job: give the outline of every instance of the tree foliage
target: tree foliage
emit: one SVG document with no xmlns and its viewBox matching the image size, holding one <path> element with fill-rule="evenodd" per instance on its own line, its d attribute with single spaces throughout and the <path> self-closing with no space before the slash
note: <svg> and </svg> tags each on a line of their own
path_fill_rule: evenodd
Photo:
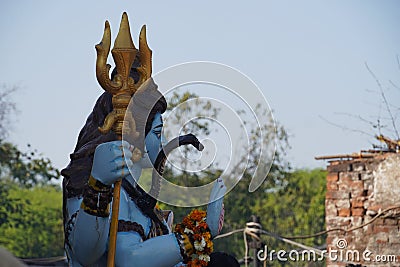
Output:
<svg viewBox="0 0 400 267">
<path fill-rule="evenodd" d="M 13 115 L 17 112 L 16 105 L 11 99 L 11 95 L 17 90 L 17 86 L 11 87 L 9 87 L 4 84 L 0 86 L 0 139 L 7 137 L 11 124 L 11 119 Z"/>
<path fill-rule="evenodd" d="M 13 144 L 6 142 L 0 142 L 0 245 L 6 248 L 17 256 L 27 258 L 58 256 L 63 254 L 62 204 L 62 192 L 58 185 L 50 183 L 51 179 L 59 179 L 59 171 L 53 167 L 49 159 L 44 158 L 36 154 L 36 152 L 22 152 Z"/>
<path fill-rule="evenodd" d="M 14 182 L 7 183 L 2 181 L 2 188 L 7 187 L 6 191 L 2 190 L 0 202 L 0 245 L 6 248 L 18 257 L 27 258 L 36 258 L 58 256 L 63 255 L 63 237 L 62 214 L 61 204 L 62 202 L 62 194 L 60 189 L 52 185 L 36 186 L 29 188 L 21 188 Z"/>
<path fill-rule="evenodd" d="M 49 159 L 43 157 L 34 150 L 30 149 L 31 145 L 28 145 L 29 150 L 25 152 L 20 151 L 14 144 L 0 140 L 0 177 L 7 178 L 16 183 L 24 187 L 30 187 L 38 185 L 43 185 L 48 183 L 53 179 L 58 179 L 60 175 L 59 171 L 53 167 Z"/>
<path fill-rule="evenodd" d="M 52 164 L 50 160 L 41 155 L 29 145 L 26 152 L 21 151 L 12 143 L 0 139 L 0 246 L 4 247 L 19 257 L 28 258 L 58 256 L 63 255 L 62 203 L 62 193 L 60 187 L 53 182 L 60 177 L 59 172 Z M 15 104 L 10 99 L 10 95 L 16 88 L 8 89 L 3 86 L 3 90 L 0 94 L 0 137 L 6 137 L 9 129 L 8 125 L 10 117 L 16 110 Z"/>
</svg>

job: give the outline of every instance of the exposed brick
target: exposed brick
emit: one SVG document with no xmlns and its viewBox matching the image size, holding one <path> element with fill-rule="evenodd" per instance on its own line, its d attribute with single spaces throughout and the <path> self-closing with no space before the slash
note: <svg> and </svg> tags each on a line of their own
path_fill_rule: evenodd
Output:
<svg viewBox="0 0 400 267">
<path fill-rule="evenodd" d="M 360 217 L 364 215 L 365 214 L 365 210 L 362 208 L 353 208 L 351 211 L 352 216 L 360 216 Z"/>
<path fill-rule="evenodd" d="M 368 225 L 363 228 L 367 230 L 365 230 L 367 234 L 373 234 L 374 232 L 374 225 L 372 224 Z"/>
<path fill-rule="evenodd" d="M 374 191 L 373 190 L 372 186 L 368 186 L 370 187 L 368 189 L 364 189 L 364 193 L 363 195 L 368 197 L 372 197 Z"/>
<path fill-rule="evenodd" d="M 384 219 L 382 218 L 377 218 L 374 222 L 375 225 L 384 225 Z"/>
<path fill-rule="evenodd" d="M 332 243 L 334 239 L 334 236 L 333 235 L 329 235 L 329 233 L 326 239 L 327 248 L 328 247 L 332 244 Z"/>
<path fill-rule="evenodd" d="M 364 190 L 368 190 L 372 192 L 373 190 L 373 180 L 363 180 L 364 182 Z"/>
<path fill-rule="evenodd" d="M 365 181 L 369 180 L 373 180 L 374 176 L 373 177 L 373 172 L 371 171 L 367 171 L 369 172 L 364 172 L 361 177 L 362 179 L 363 180 Z"/>
<path fill-rule="evenodd" d="M 399 230 L 397 226 L 391 226 L 393 225 L 387 227 L 389 227 L 389 237 L 395 238 L 399 239 L 399 241 L 396 243 L 400 243 L 400 238 L 400 234 Z"/>
<path fill-rule="evenodd" d="M 338 190 L 342 192 L 350 193 L 351 189 L 351 182 L 349 181 L 339 181 L 338 184 Z"/>
<path fill-rule="evenodd" d="M 362 224 L 363 222 L 363 217 L 354 217 L 353 215 L 352 220 L 352 226 L 358 226 Z"/>
<path fill-rule="evenodd" d="M 327 225 L 331 226 L 328 228 L 330 229 L 345 226 L 349 226 L 351 223 L 351 217 L 334 217 L 336 218 L 332 218 L 328 220 L 327 221 Z"/>
<path fill-rule="evenodd" d="M 336 191 L 327 191 L 326 194 L 326 198 L 329 199 L 344 199 L 349 198 L 349 194 L 348 192 Z"/>
<path fill-rule="evenodd" d="M 359 172 L 367 170 L 366 169 L 366 167 L 364 162 L 355 162 L 351 165 L 353 165 L 353 171 Z"/>
<path fill-rule="evenodd" d="M 399 229 L 396 229 L 398 230 L 393 233 L 392 231 L 391 234 L 389 236 L 389 243 L 394 244 L 400 244 L 400 233 Z M 392 230 L 393 232 L 393 229 Z"/>
<path fill-rule="evenodd" d="M 327 217 L 325 221 L 326 221 L 326 224 L 331 226 L 333 229 L 337 224 L 338 219 L 337 221 L 337 219 L 341 217 L 335 216 L 329 216 L 331 217 Z"/>
<path fill-rule="evenodd" d="M 378 244 L 385 244 L 385 246 L 388 242 L 388 240 L 383 240 L 377 239 L 376 242 Z"/>
<path fill-rule="evenodd" d="M 357 181 L 352 181 L 350 187 L 351 185 L 351 197 L 354 197 L 363 196 L 364 192 L 364 186 L 363 181 L 359 181 L 361 180 Z"/>
<path fill-rule="evenodd" d="M 368 211 L 369 207 L 371 203 L 371 201 L 369 201 L 368 199 L 364 201 L 364 206 L 363 204 L 364 209 L 366 209 L 368 213 Z M 370 214 L 366 214 L 368 215 Z"/>
<path fill-rule="evenodd" d="M 354 208 L 364 208 L 365 197 L 355 197 L 357 198 L 352 198 L 351 201 L 351 206 Z"/>
<path fill-rule="evenodd" d="M 389 241 L 388 234 L 385 232 L 378 232 L 374 231 L 377 233 L 374 234 L 374 238 L 377 244 L 389 243 L 387 242 Z"/>
<path fill-rule="evenodd" d="M 335 201 L 335 206 L 339 209 L 345 208 L 349 209 L 350 207 L 350 203 L 349 199 L 340 199 Z"/>
<path fill-rule="evenodd" d="M 326 186 L 328 191 L 334 190 L 332 191 L 334 191 L 338 190 L 338 185 L 336 181 L 335 182 L 327 181 L 327 182 Z"/>
<path fill-rule="evenodd" d="M 325 208 L 326 216 L 326 220 L 336 217 L 338 214 L 338 212 L 335 206 L 329 208 Z"/>
<path fill-rule="evenodd" d="M 338 181 L 339 175 L 337 172 L 329 172 L 327 175 L 327 179 L 326 177 L 327 182 L 334 182 Z"/>
<path fill-rule="evenodd" d="M 342 161 L 340 162 L 335 162 L 330 164 L 327 168 L 328 172 L 346 172 L 352 169 L 350 167 L 348 161 Z"/>
<path fill-rule="evenodd" d="M 339 175 L 339 181 L 343 182 L 346 181 L 350 181 L 354 180 L 352 178 L 352 173 L 350 172 L 340 172 Z"/>
<path fill-rule="evenodd" d="M 339 179 L 341 181 L 354 181 L 361 180 L 360 178 L 362 177 L 360 172 L 342 172 L 341 174 L 340 172 Z"/>
<path fill-rule="evenodd" d="M 391 228 L 390 226 L 381 225 L 377 225 L 375 226 L 374 227 L 374 233 L 390 233 L 388 232 L 392 229 Z"/>
<path fill-rule="evenodd" d="M 397 219 L 385 218 L 384 220 L 384 224 L 387 225 L 396 225 L 398 224 Z"/>
<path fill-rule="evenodd" d="M 376 157 L 372 160 L 367 162 L 365 165 L 367 171 L 372 171 L 376 170 L 377 165 L 384 159 L 378 159 L 380 158 Z"/>
<path fill-rule="evenodd" d="M 338 209 L 338 215 L 341 217 L 349 217 L 350 215 L 350 209 L 348 208 L 340 208 L 342 209 Z"/>
<path fill-rule="evenodd" d="M 368 210 L 374 211 L 374 212 L 378 213 L 382 210 L 382 206 L 380 205 L 370 205 L 368 208 Z"/>
</svg>

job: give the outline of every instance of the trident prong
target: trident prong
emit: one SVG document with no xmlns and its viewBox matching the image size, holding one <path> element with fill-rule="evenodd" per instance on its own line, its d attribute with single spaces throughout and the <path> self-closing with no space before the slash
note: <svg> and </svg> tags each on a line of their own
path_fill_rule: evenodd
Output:
<svg viewBox="0 0 400 267">
<path fill-rule="evenodd" d="M 98 81 L 102 88 L 112 93 L 116 92 L 122 88 L 122 84 L 121 80 L 111 81 L 109 77 L 109 73 L 111 66 L 107 62 L 107 58 L 109 54 L 110 50 L 111 42 L 111 33 L 110 26 L 108 21 L 106 21 L 105 24 L 103 36 L 101 42 L 95 46 L 97 54 L 96 67 L 96 76 Z"/>
<path fill-rule="evenodd" d="M 146 31 L 146 25 L 143 25 L 140 32 L 139 39 L 139 46 L 140 60 L 141 66 L 137 69 L 141 76 L 141 78 L 140 82 L 143 83 L 151 77 L 152 73 L 152 51 L 149 47 L 147 42 Z"/>
</svg>

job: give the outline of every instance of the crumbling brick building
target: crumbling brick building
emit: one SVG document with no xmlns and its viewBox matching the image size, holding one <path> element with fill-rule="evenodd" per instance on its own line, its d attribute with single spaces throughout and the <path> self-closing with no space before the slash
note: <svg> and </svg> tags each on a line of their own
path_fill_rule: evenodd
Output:
<svg viewBox="0 0 400 267">
<path fill-rule="evenodd" d="M 328 230 L 338 228 L 346 230 L 341 230 L 329 232 L 327 238 L 327 252 L 331 254 L 326 262 L 328 267 L 341 266 L 400 266 L 400 153 L 384 153 L 364 155 L 360 154 L 359 159 L 355 156 L 344 159 L 336 158 L 329 162 L 327 178 L 327 188 L 325 205 L 326 209 L 326 226 Z"/>
</svg>

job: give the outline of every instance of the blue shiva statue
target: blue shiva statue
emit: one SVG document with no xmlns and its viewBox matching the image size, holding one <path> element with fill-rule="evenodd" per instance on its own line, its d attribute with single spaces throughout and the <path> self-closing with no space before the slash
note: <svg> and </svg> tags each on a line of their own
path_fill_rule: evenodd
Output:
<svg viewBox="0 0 400 267">
<path fill-rule="evenodd" d="M 190 234 L 173 233 L 172 228 L 172 213 L 155 208 L 156 200 L 137 185 L 143 168 L 154 168 L 162 175 L 167 154 L 163 149 L 161 134 L 163 125 L 162 116 L 167 106 L 166 101 L 151 79 L 144 93 L 134 98 L 133 115 L 139 133 L 143 129 L 144 136 L 132 141 L 117 141 L 114 132 L 103 135 L 98 130 L 107 114 L 112 110 L 112 95 L 106 91 L 100 96 L 79 135 L 75 150 L 70 156 L 70 163 L 62 172 L 63 178 L 63 208 L 65 239 L 65 248 L 70 266 L 106 266 L 111 215 L 110 206 L 112 199 L 112 185 L 122 177 L 115 262 L 115 266 L 158 267 L 172 267 L 187 262 L 193 252 Z M 210 199 L 206 220 L 212 237 L 218 235 L 223 223 L 223 199 Z M 239 266 L 236 260 L 232 257 L 222 253 L 212 253 L 208 266 Z M 191 144 L 199 150 L 202 146 L 193 134 L 178 137 L 179 143 L 175 146 Z M 210 196 L 221 196 L 227 190 L 221 178 L 217 179 Z M 130 161 L 131 153 L 136 146 L 143 152 L 141 160 L 134 162 Z M 136 81 L 138 74 L 132 66 L 131 75 Z"/>
</svg>

